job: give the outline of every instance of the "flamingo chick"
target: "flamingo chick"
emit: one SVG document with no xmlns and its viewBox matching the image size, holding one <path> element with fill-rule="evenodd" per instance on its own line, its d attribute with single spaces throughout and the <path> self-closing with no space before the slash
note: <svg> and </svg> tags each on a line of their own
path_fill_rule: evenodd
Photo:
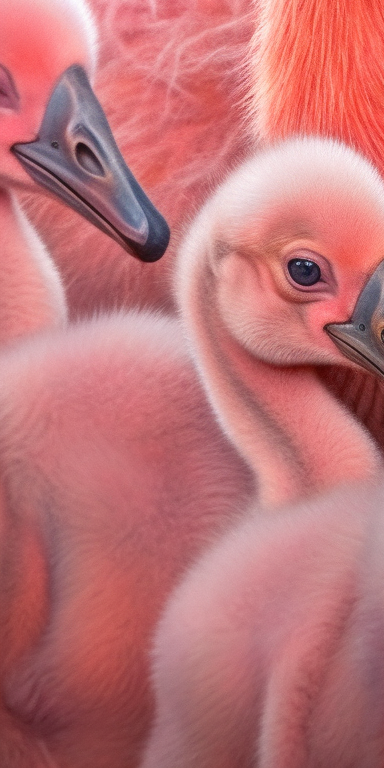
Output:
<svg viewBox="0 0 384 768">
<path fill-rule="evenodd" d="M 343 141 L 369 159 L 383 177 L 384 139 L 382 129 L 384 114 L 384 15 L 381 0 L 339 1 L 336 13 L 334 0 L 259 0 L 254 16 L 255 26 L 248 65 L 249 73 L 249 115 L 255 138 L 265 146 L 293 135 L 316 135 Z M 336 395 L 362 419 L 380 446 L 384 448 L 384 399 L 382 387 L 360 371 L 351 372 L 346 376 L 339 367 L 327 366 L 323 373 L 327 386 L 331 386 Z"/>
<path fill-rule="evenodd" d="M 0 764 L 15 768 L 55 765 L 74 768 L 130 768 L 137 764 L 153 711 L 149 672 L 149 649 L 154 628 L 171 589 L 204 548 L 241 517 L 255 495 L 255 482 L 270 508 L 344 480 L 373 477 L 382 466 L 377 449 L 357 420 L 344 409 L 317 379 L 316 366 L 334 362 L 352 366 L 323 330 L 324 323 L 349 320 L 359 292 L 382 258 L 384 238 L 384 186 L 374 169 L 351 151 L 330 142 L 294 141 L 250 161 L 213 197 L 193 228 L 182 253 L 178 289 L 185 319 L 193 337 L 199 365 L 222 424 L 247 462 L 248 468 L 222 434 L 201 390 L 178 321 L 148 313 L 115 314 L 39 335 L 2 353 L 0 372 L 0 473 L 3 579 L 0 583 L 3 610 L 2 635 Z"/>
<path fill-rule="evenodd" d="M 292 139 L 252 158 L 240 167 L 207 203 L 193 225 L 180 254 L 177 281 L 178 298 L 204 384 L 222 427 L 259 479 L 262 503 L 276 506 L 339 481 L 374 475 L 381 463 L 373 441 L 357 421 L 331 394 L 317 376 L 324 366 L 345 364 L 324 327 L 340 318 L 350 319 L 359 294 L 371 273 L 379 266 L 383 255 L 382 181 L 373 167 L 344 145 L 318 139 Z M 367 348 L 354 359 L 364 367 L 375 352 Z"/>
<path fill-rule="evenodd" d="M 0 0 L 0 221 L 2 252 L 1 284 L 0 339 L 6 341 L 65 319 L 66 311 L 64 296 L 58 276 L 41 243 L 26 220 L 11 192 L 13 188 L 34 188 L 36 182 L 79 212 L 120 243 L 126 250 L 144 260 L 152 261 L 160 257 L 166 248 L 169 235 L 167 225 L 151 204 L 128 169 L 116 146 L 105 116 L 91 89 L 86 72 L 94 73 L 96 30 L 86 5 L 80 0 L 37 0 L 33 3 L 22 0 Z"/>
<path fill-rule="evenodd" d="M 361 558 L 365 543 L 375 539 L 373 516 L 383 497 L 381 489 L 367 497 L 361 480 L 372 482 L 382 475 L 382 458 L 368 433 L 322 383 L 317 369 L 339 362 L 337 347 L 347 353 L 352 365 L 358 362 L 383 377 L 384 273 L 383 184 L 376 171 L 347 147 L 318 139 L 293 139 L 253 158 L 230 177 L 206 205 L 192 227 L 179 256 L 178 296 L 205 387 L 223 428 L 258 477 L 262 512 L 259 504 L 194 566 L 166 609 L 156 638 L 154 678 L 158 711 L 142 768 L 231 768 L 255 765 L 259 768 L 340 765 L 377 766 L 382 743 L 374 744 L 381 724 L 369 718 L 375 714 L 375 701 L 383 692 L 373 679 L 375 666 L 351 686 L 353 703 L 343 702 L 343 730 L 339 736 L 336 716 L 340 693 L 331 703 L 320 689 L 332 654 L 341 651 L 334 679 L 347 681 L 359 665 L 355 657 L 343 667 L 344 643 L 359 644 L 365 607 L 373 596 L 369 587 L 355 615 L 350 613 L 360 586 L 356 586 L 366 555 Z M 368 701 L 368 714 L 361 734 L 350 743 L 359 745 L 356 761 L 345 746 Z M 360 760 L 370 727 L 373 762 Z M 314 744 L 306 753 L 305 734 L 312 725 Z M 365 663 L 369 663 L 370 647 L 361 650 Z M 342 632 L 351 615 L 351 636 Z M 329 689 L 338 690 L 330 672 Z M 337 317 L 351 318 L 349 322 L 335 323 Z"/>
</svg>

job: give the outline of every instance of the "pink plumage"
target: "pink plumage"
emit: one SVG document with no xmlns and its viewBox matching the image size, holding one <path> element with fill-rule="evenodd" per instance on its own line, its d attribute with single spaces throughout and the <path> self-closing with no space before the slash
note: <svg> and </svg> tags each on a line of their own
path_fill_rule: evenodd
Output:
<svg viewBox="0 0 384 768">
<path fill-rule="evenodd" d="M 253 38 L 253 96 L 251 109 L 257 134 L 264 143 L 294 135 L 317 135 L 339 139 L 359 150 L 383 173 L 384 144 L 382 127 L 384 118 L 384 10 L 381 2 L 361 0 L 342 0 L 336 4 L 330 0 L 261 0 L 259 6 L 260 20 Z"/>
</svg>

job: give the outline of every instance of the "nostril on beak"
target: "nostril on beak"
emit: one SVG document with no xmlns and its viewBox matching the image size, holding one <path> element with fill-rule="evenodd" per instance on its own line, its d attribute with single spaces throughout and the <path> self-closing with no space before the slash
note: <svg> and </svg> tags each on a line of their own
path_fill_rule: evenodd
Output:
<svg viewBox="0 0 384 768">
<path fill-rule="evenodd" d="M 76 146 L 75 153 L 77 161 L 82 168 L 89 173 L 96 176 L 105 176 L 105 173 L 101 164 L 97 157 L 89 147 L 83 142 L 79 142 Z"/>
</svg>

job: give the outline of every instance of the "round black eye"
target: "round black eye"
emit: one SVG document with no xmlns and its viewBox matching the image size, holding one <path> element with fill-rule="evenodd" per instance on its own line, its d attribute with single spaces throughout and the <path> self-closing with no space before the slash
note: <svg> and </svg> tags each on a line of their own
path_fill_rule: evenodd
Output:
<svg viewBox="0 0 384 768">
<path fill-rule="evenodd" d="M 287 267 L 292 280 L 299 285 L 304 286 L 311 286 L 319 282 L 321 275 L 321 271 L 318 265 L 314 261 L 303 259 L 293 259 L 288 262 Z"/>
</svg>

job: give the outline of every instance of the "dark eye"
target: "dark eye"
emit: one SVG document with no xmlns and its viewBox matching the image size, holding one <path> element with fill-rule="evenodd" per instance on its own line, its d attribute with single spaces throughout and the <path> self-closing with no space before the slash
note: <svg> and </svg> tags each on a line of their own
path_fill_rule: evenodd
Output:
<svg viewBox="0 0 384 768">
<path fill-rule="evenodd" d="M 299 285 L 304 286 L 312 286 L 321 280 L 321 270 L 317 263 L 313 261 L 305 259 L 291 259 L 287 265 L 288 271 L 293 281 Z"/>
</svg>

